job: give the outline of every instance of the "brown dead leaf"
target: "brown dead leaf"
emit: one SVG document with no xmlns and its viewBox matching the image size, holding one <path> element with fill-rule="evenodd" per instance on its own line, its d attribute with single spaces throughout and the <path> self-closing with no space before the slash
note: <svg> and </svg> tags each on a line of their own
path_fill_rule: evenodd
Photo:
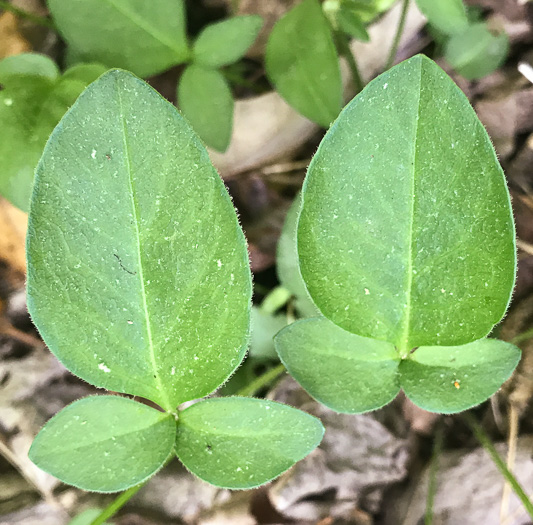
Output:
<svg viewBox="0 0 533 525">
<path fill-rule="evenodd" d="M 27 227 L 27 214 L 12 205 L 6 200 L 0 197 L 0 259 L 14 271 L 23 276 L 26 270 L 25 253 L 25 239 Z"/>
<path fill-rule="evenodd" d="M 29 43 L 22 35 L 19 28 L 19 20 L 15 15 L 9 12 L 5 12 L 0 15 L 0 59 L 12 55 L 23 53 L 31 50 L 31 47 Z"/>
<path fill-rule="evenodd" d="M 338 414 L 311 399 L 293 379 L 287 378 L 281 382 L 271 394 L 271 398 L 302 409 L 320 418 L 327 431 L 320 447 L 282 476 L 269 487 L 269 497 L 276 510 L 281 514 L 293 520 L 314 522 L 327 517 L 352 519 L 356 510 L 362 508 L 370 512 L 376 512 L 380 508 L 384 491 L 394 483 L 403 480 L 407 474 L 408 448 L 407 441 L 397 437 L 376 418 L 380 415 L 356 415 Z"/>
</svg>

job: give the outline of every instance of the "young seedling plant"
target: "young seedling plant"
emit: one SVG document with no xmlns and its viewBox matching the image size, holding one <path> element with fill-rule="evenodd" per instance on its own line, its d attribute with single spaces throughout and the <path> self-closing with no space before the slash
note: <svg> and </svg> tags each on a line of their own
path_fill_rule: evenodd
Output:
<svg viewBox="0 0 533 525">
<path fill-rule="evenodd" d="M 326 135 L 312 161 L 303 187 L 296 232 L 299 267 L 283 268 L 304 301 L 307 292 L 323 316 L 300 320 L 283 329 L 274 339 L 280 359 L 294 378 L 317 400 L 338 412 L 361 413 L 387 405 L 402 388 L 409 399 L 422 408 L 439 413 L 458 413 L 482 402 L 496 392 L 516 367 L 521 351 L 507 342 L 485 338 L 507 310 L 515 280 L 516 260 L 513 216 L 505 178 L 489 138 L 464 94 L 432 60 L 418 55 L 381 75 L 346 107 Z M 303 278 L 302 286 L 293 283 Z"/>
<path fill-rule="evenodd" d="M 37 168 L 28 227 L 28 308 L 48 347 L 71 372 L 98 387 L 150 400 L 148 405 L 119 395 L 97 395 L 72 403 L 50 420 L 35 438 L 29 456 L 35 464 L 65 482 L 89 491 L 114 492 L 139 484 L 157 472 L 174 453 L 192 473 L 215 485 L 235 489 L 251 488 L 270 481 L 313 450 L 320 443 L 324 430 L 319 420 L 292 407 L 265 400 L 240 397 L 213 398 L 199 401 L 180 411 L 180 404 L 205 397 L 223 384 L 243 360 L 248 341 L 252 285 L 246 243 L 230 198 L 200 141 L 176 109 L 141 80 L 122 70 L 110 71 L 88 87 L 52 133 Z"/>
</svg>

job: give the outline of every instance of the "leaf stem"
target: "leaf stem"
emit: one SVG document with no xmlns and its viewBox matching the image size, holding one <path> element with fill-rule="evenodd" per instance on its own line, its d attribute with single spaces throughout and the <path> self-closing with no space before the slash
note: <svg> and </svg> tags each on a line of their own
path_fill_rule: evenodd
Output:
<svg viewBox="0 0 533 525">
<path fill-rule="evenodd" d="M 443 431 L 442 426 L 439 426 L 435 434 L 429 476 L 429 480 L 426 504 L 425 525 L 433 525 L 433 510 L 435 497 L 437 489 L 437 483 L 438 461 L 442 450 L 443 442 Z"/>
<path fill-rule="evenodd" d="M 0 9 L 10 12 L 21 18 L 26 19 L 36 24 L 53 29 L 55 29 L 54 23 L 49 19 L 45 17 L 39 16 L 29 12 L 21 9 L 13 5 L 9 2 L 5 0 L 0 0 Z"/>
<path fill-rule="evenodd" d="M 489 454 L 497 467 L 503 476 L 511 486 L 523 505 L 530 517 L 533 518 L 533 504 L 514 475 L 510 472 L 505 463 L 496 450 L 490 439 L 476 420 L 469 414 L 463 414 L 462 418 L 470 428 L 475 436 L 483 447 Z"/>
<path fill-rule="evenodd" d="M 350 40 L 346 34 L 341 32 L 336 33 L 336 38 L 338 45 L 338 49 L 340 56 L 344 57 L 348 64 L 351 74 L 354 87 L 357 95 L 364 87 L 364 83 L 361 76 L 357 62 L 349 44 Z"/>
<path fill-rule="evenodd" d="M 148 480 L 140 484 L 130 488 L 123 492 L 119 494 L 117 498 L 110 503 L 100 514 L 99 516 L 90 523 L 90 525 L 100 525 L 104 524 L 106 520 L 110 518 L 115 514 L 146 484 Z"/>
<path fill-rule="evenodd" d="M 396 33 L 394 37 L 393 43 L 385 67 L 385 71 L 391 68 L 394 62 L 398 49 L 399 44 L 402 36 L 406 21 L 409 4 L 409 0 L 403 0 L 402 10 L 401 13 Z"/>
<path fill-rule="evenodd" d="M 510 342 L 515 345 L 528 339 L 533 338 L 533 328 L 530 329 L 515 336 Z"/>
<path fill-rule="evenodd" d="M 275 380 L 285 372 L 285 368 L 283 364 L 280 364 L 275 367 L 270 369 L 261 375 L 259 376 L 248 385 L 239 390 L 235 395 L 240 396 L 252 396 L 258 391 L 271 383 Z"/>
</svg>

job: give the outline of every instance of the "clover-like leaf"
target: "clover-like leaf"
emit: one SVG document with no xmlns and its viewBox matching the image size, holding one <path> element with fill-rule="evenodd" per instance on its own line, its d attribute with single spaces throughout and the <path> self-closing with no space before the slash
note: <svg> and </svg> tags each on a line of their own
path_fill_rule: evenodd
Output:
<svg viewBox="0 0 533 525">
<path fill-rule="evenodd" d="M 196 40 L 193 47 L 193 58 L 194 62 L 207 68 L 218 68 L 235 62 L 241 58 L 256 39 L 263 23 L 262 18 L 256 15 L 248 15 L 246 16 L 235 16 L 223 21 L 212 24 L 204 28 Z"/>
<path fill-rule="evenodd" d="M 483 22 L 467 26 L 461 31 L 454 34 L 447 43 L 445 49 L 445 57 L 458 73 L 468 79 L 476 79 L 481 78 L 493 72 L 504 62 L 509 50 L 509 37 L 503 32 L 494 35 Z"/>
<path fill-rule="evenodd" d="M 304 116 L 327 128 L 336 117 L 341 109 L 342 99 L 342 85 L 338 58 L 329 25 L 318 0 L 304 0 L 278 21 L 271 32 L 266 49 L 265 65 L 268 76 L 282 97 L 292 106 Z"/>
<path fill-rule="evenodd" d="M 115 396 L 91 396 L 72 403 L 47 422 L 35 439 L 28 455 L 37 466 L 65 482 L 85 490 L 100 492 L 118 492 L 142 482 L 150 477 L 161 468 L 171 453 L 174 445 L 176 424 L 173 416 L 126 398 Z"/>
<path fill-rule="evenodd" d="M 186 36 L 184 0 L 99 0 L 98 0 L 46 0 L 55 24 L 65 40 L 73 49 L 71 53 L 79 60 L 100 62 L 110 67 L 120 67 L 131 71 L 140 76 L 152 76 L 186 60 L 190 53 Z"/>
<path fill-rule="evenodd" d="M 100 387 L 148 398 L 171 411 L 181 402 L 207 395 L 225 381 L 243 358 L 248 340 L 251 280 L 246 243 L 229 196 L 199 140 L 176 109 L 145 83 L 126 71 L 111 71 L 89 86 L 53 132 L 38 166 L 29 222 L 28 253 L 28 310 L 49 348 L 75 374 Z"/>
<path fill-rule="evenodd" d="M 398 377 L 399 355 L 393 345 L 385 342 L 361 337 L 345 331 L 324 318 L 310 318 L 293 323 L 279 332 L 275 338 L 276 349 L 281 360 L 289 372 L 311 396 L 326 406 L 338 412 L 351 413 L 361 413 L 380 408 L 394 399 L 400 390 Z"/>
<path fill-rule="evenodd" d="M 217 70 L 204 68 L 193 64 L 186 68 L 179 81 L 177 96 L 179 106 L 183 114 L 189 121 L 193 128 L 207 145 L 221 152 L 225 151 L 230 143 L 233 125 L 234 99 L 230 88 L 224 76 Z"/>
<path fill-rule="evenodd" d="M 453 347 L 420 347 L 410 355 L 409 359 L 402 360 L 400 367 L 400 384 L 411 401 L 425 410 L 441 413 L 453 413 L 460 412 L 479 404 L 494 394 L 509 377 L 519 362 L 521 353 L 517 347 L 503 341 L 491 339 L 482 339 L 466 345 Z"/>
<path fill-rule="evenodd" d="M 416 346 L 465 344 L 485 336 L 506 312 L 514 282 L 516 261 L 513 218 L 505 179 L 489 137 L 463 93 L 434 62 L 422 56 L 416 56 L 383 74 L 367 86 L 344 110 L 324 138 L 309 168 L 302 192 L 303 204 L 299 219 L 297 242 L 302 273 L 311 297 L 324 316 L 349 332 L 394 343 L 403 358 Z"/>
<path fill-rule="evenodd" d="M 216 486 L 233 489 L 247 489 L 259 486 L 275 478 L 307 455 L 319 445 L 325 430 L 318 419 L 292 407 L 267 400 L 239 397 L 209 399 L 195 404 L 181 412 L 179 417 L 176 444 L 176 452 L 179 458 L 189 470 L 202 479 Z"/>
</svg>

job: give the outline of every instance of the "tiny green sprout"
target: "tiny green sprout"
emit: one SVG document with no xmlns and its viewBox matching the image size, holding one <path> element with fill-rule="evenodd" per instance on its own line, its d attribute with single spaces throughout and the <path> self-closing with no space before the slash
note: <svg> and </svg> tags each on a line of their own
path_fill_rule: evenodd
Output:
<svg viewBox="0 0 533 525">
<path fill-rule="evenodd" d="M 67 483 L 92 492 L 116 492 L 138 485 L 156 473 L 174 453 L 192 473 L 217 486 L 244 490 L 270 481 L 308 454 L 320 443 L 324 430 L 318 419 L 291 407 L 266 400 L 238 397 L 204 399 L 180 411 L 180 404 L 205 397 L 222 385 L 243 360 L 249 337 L 252 284 L 246 242 L 230 198 L 203 145 L 177 110 L 143 81 L 126 72 L 113 69 L 89 86 L 53 131 L 37 168 L 29 218 L 27 248 L 28 270 L 28 308 L 47 346 L 71 372 L 98 387 L 150 400 L 157 408 L 117 395 L 92 396 L 74 402 L 51 419 L 36 437 L 28 455 L 36 465 Z"/>
<path fill-rule="evenodd" d="M 303 187 L 297 223 L 297 248 L 300 268 L 290 267 L 282 273 L 305 302 L 307 292 L 322 315 L 290 324 L 276 336 L 276 349 L 287 369 L 313 397 L 338 412 L 358 413 L 376 409 L 391 401 L 401 389 L 416 405 L 434 412 L 455 413 L 481 403 L 497 391 L 517 365 L 521 352 L 514 345 L 486 337 L 508 308 L 516 273 L 516 255 L 514 225 L 508 189 L 490 139 L 464 94 L 432 60 L 420 55 L 398 65 L 371 82 L 343 111 L 327 133 L 311 163 Z M 302 293 L 301 276 L 308 290 Z"/>
</svg>

